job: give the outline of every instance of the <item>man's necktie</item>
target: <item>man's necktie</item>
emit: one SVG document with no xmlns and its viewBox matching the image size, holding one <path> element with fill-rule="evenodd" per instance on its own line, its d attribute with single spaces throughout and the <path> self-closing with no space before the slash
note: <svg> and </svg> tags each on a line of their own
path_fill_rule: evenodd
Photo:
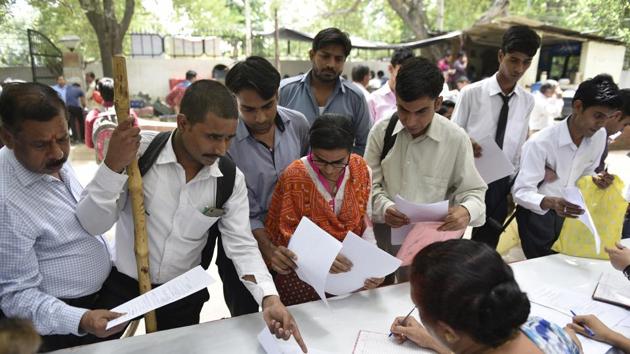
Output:
<svg viewBox="0 0 630 354">
<path fill-rule="evenodd" d="M 513 95 L 513 94 L 507 95 L 499 94 L 503 101 L 503 104 L 500 112 L 499 117 L 495 138 L 496 142 L 500 148 L 503 148 L 504 137 L 505 135 L 506 129 L 509 110 L 509 101 Z"/>
</svg>

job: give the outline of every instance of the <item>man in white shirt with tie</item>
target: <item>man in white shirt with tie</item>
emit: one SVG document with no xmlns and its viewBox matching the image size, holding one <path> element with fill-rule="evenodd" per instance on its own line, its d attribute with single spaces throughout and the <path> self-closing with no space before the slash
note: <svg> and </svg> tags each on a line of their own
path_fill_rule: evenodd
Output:
<svg viewBox="0 0 630 354">
<path fill-rule="evenodd" d="M 247 189 L 243 173 L 236 168 L 232 192 L 222 208 L 217 208 L 216 197 L 220 192 L 217 187 L 218 180 L 225 175 L 220 163 L 227 152 L 232 138 L 236 135 L 238 112 L 235 98 L 223 84 L 210 80 L 199 80 L 188 87 L 181 102 L 181 110 L 177 117 L 177 128 L 169 137 L 154 163 L 143 176 L 143 184 L 147 217 L 147 232 L 149 236 L 149 258 L 151 282 L 156 286 L 163 284 L 200 264 L 204 247 L 208 239 L 208 231 L 214 223 L 218 223 L 225 254 L 233 261 L 239 277 L 263 310 L 263 317 L 269 328 L 279 337 L 287 339 L 293 334 L 305 352 L 306 350 L 295 321 L 282 303 L 250 229 Z M 116 254 L 115 267 L 103 287 L 118 290 L 119 298 L 112 298 L 112 306 L 130 299 L 129 289 L 137 289 L 137 274 L 134 250 L 134 229 L 131 205 L 128 201 L 127 176 L 122 172 L 139 151 L 142 156 L 156 134 L 144 133 L 138 138 L 136 129 L 125 123 L 119 126 L 111 138 L 108 152 L 93 181 L 88 184 L 79 203 L 82 209 L 77 216 L 84 228 L 92 233 L 104 232 L 116 224 Z M 200 310 L 209 297 L 206 289 L 156 310 L 158 330 L 180 327 L 198 323 Z"/>
<path fill-rule="evenodd" d="M 504 33 L 501 46 L 498 53 L 499 69 L 494 76 L 466 86 L 461 92 L 459 102 L 456 106 L 451 119 L 466 130 L 472 141 L 475 157 L 479 158 L 483 153 L 482 148 L 475 142 L 491 136 L 503 151 L 512 164 L 518 168 L 521 148 L 527 137 L 529 116 L 534 106 L 534 97 L 516 84 L 529 67 L 540 45 L 540 37 L 527 26 L 512 26 Z M 486 213 L 486 222 L 483 226 L 474 228 L 472 234 L 472 239 L 486 244 L 496 249 L 504 221 L 508 212 L 508 197 L 512 176 L 508 176 L 488 184 L 488 189 L 485 195 Z"/>
<path fill-rule="evenodd" d="M 594 183 L 601 188 L 607 188 L 613 181 L 603 175 L 596 175 L 595 170 L 603 153 L 607 137 L 606 130 L 602 129 L 608 120 L 614 118 L 622 103 L 617 86 L 609 75 L 599 75 L 594 78 L 584 81 L 578 88 L 573 99 L 571 115 L 563 121 L 536 134 L 524 144 L 521 161 L 521 169 L 512 189 L 515 201 L 518 205 L 516 214 L 522 247 L 527 258 L 534 258 L 554 253 L 550 249 L 559 235 L 565 217 L 575 218 L 584 213 L 583 209 L 563 199 L 563 191 L 566 187 L 575 186 L 577 180 L 583 176 L 592 175 Z M 553 176 L 549 178 L 551 170 Z"/>
</svg>

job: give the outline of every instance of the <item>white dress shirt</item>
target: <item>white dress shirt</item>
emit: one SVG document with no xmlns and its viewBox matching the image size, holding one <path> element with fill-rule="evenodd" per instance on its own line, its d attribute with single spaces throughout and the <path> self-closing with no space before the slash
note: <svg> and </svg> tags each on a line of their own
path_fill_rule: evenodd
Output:
<svg viewBox="0 0 630 354">
<path fill-rule="evenodd" d="M 500 96 L 502 92 L 495 75 L 464 87 L 460 94 L 459 101 L 454 110 L 452 120 L 464 129 L 472 139 L 478 141 L 488 136 L 495 137 L 497 130 L 499 115 L 504 102 Z M 515 167 L 519 166 L 521 148 L 527 138 L 529 117 L 534 105 L 534 97 L 517 84 L 509 103 L 508 116 L 503 146 L 503 151 Z"/>
<path fill-rule="evenodd" d="M 545 129 L 532 136 L 524 145 L 520 172 L 516 179 L 512 192 L 516 203 L 535 213 L 542 215 L 546 214 L 547 210 L 542 209 L 540 205 L 545 196 L 556 197 L 561 197 L 564 187 L 575 186 L 576 182 L 580 177 L 595 174 L 595 168 L 599 165 L 607 137 L 604 127 L 596 132 L 592 137 L 583 139 L 579 147 L 575 145 L 570 136 L 567 118 L 561 122 Z M 550 183 L 543 182 L 538 188 L 538 186 L 544 179 L 546 167 L 556 172 L 558 179 Z"/>
<path fill-rule="evenodd" d="M 200 264 L 202 250 L 207 242 L 208 230 L 218 220 L 226 255 L 233 261 L 239 277 L 260 305 L 264 296 L 278 294 L 250 229 L 246 183 L 242 172 L 237 168 L 233 192 L 223 207 L 225 214 L 221 217 L 209 217 L 201 213 L 206 207 L 215 207 L 216 179 L 222 175 L 217 161 L 212 165 L 203 167 L 191 181 L 187 182 L 184 169 L 177 161 L 173 148 L 172 134 L 152 168 L 143 176 L 144 198 L 149 239 L 150 276 L 152 283 L 163 284 Z M 105 232 L 116 222 L 116 256 L 115 265 L 120 272 L 137 279 L 137 271 L 134 250 L 134 229 L 131 205 L 127 200 L 127 176 L 113 172 L 103 162 L 95 177 L 86 187 L 79 202 L 81 210 L 76 213 L 85 229 L 94 234 Z M 140 152 L 144 152 L 156 133 L 143 131 Z M 256 283 L 241 279 L 245 275 L 254 275 Z"/>
</svg>

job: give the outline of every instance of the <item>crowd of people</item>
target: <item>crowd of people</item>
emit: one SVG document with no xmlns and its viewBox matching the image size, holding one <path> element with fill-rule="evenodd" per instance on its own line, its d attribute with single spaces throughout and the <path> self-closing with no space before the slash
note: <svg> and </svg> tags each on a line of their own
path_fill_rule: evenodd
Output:
<svg viewBox="0 0 630 354">
<path fill-rule="evenodd" d="M 407 339 L 441 353 L 512 353 L 517 352 L 580 353 L 575 331 L 582 331 L 585 325 L 604 326 L 594 318 L 579 317 L 566 329 L 530 315 L 527 295 L 521 292 L 510 269 L 495 250 L 509 208 L 508 195 L 515 195 L 520 238 L 527 258 L 552 254 L 551 245 L 558 238 L 563 220 L 579 216 L 584 210 L 563 198 L 561 187 L 573 185 L 581 176 L 592 176 L 593 183 L 605 190 L 615 177 L 599 167 L 605 158 L 608 137 L 630 124 L 630 96 L 604 74 L 582 82 L 574 95 L 571 115 L 528 138 L 536 98 L 518 84 L 540 46 L 540 37 L 527 26 L 513 26 L 505 31 L 497 57 L 499 65 L 496 75 L 468 85 L 466 54 L 444 58 L 437 64 L 404 49 L 395 51 L 388 66 L 389 80 L 369 94 L 341 75 L 352 45 L 348 35 L 336 28 L 327 28 L 315 35 L 309 55 L 312 69 L 303 74 L 285 79 L 265 58 L 252 56 L 232 66 L 223 83 L 211 80 L 196 80 L 194 71 L 174 92 L 178 107 L 176 131 L 159 133 L 142 131 L 131 120 L 116 125 L 95 177 L 83 189 L 68 161 L 72 103 L 83 98 L 60 81 L 56 88 L 30 82 L 7 86 L 0 97 L 1 137 L 6 146 L 0 152 L 0 317 L 28 319 L 41 337 L 43 351 L 119 338 L 126 324 L 106 330 L 106 322 L 121 315 L 108 310 L 138 296 L 138 274 L 134 250 L 134 225 L 125 169 L 138 155 L 143 181 L 151 283 L 155 288 L 199 265 L 209 266 L 214 249 L 226 303 L 233 317 L 261 310 L 269 329 L 279 338 L 295 337 L 303 350 L 307 349 L 296 322 L 285 306 L 319 299 L 313 288 L 295 275 L 297 257 L 287 246 L 302 217 L 306 217 L 340 241 L 351 231 L 395 256 L 400 246 L 392 245 L 391 230 L 410 224 L 409 217 L 396 208 L 395 195 L 416 203 L 449 202 L 448 213 L 438 230 L 455 231 L 473 227 L 472 240 L 454 240 L 430 245 L 416 255 L 412 264 L 385 278 L 365 278 L 364 289 L 410 280 L 413 298 L 425 327 L 412 318 L 395 320 L 391 330 L 401 342 Z M 209 294 L 207 288 L 156 310 L 158 331 L 196 324 Z M 485 153 L 477 141 L 490 135 L 519 172 L 486 185 L 475 165 L 475 158 Z M 103 96 L 102 111 L 112 115 L 111 79 L 102 79 L 94 88 Z M 345 273 L 354 265 L 339 253 L 328 272 Z M 115 260 L 101 235 L 115 225 Z M 356 67 L 352 81 L 371 84 L 369 69 Z M 625 347 L 619 336 L 603 330 L 601 339 Z M 628 267 L 615 260 L 628 249 L 609 250 L 615 266 Z M 457 99 L 445 104 L 443 95 L 457 89 Z"/>
</svg>

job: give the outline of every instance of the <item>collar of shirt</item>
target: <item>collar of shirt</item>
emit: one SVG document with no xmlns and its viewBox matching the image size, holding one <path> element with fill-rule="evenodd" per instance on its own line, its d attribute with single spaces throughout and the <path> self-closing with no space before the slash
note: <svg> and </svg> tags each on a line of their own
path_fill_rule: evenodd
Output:
<svg viewBox="0 0 630 354">
<path fill-rule="evenodd" d="M 178 162 L 173 147 L 173 141 L 172 141 L 176 131 L 174 131 L 170 136 L 168 141 L 159 155 L 155 163 L 156 165 L 171 164 L 178 164 Z M 218 178 L 223 176 L 218 166 L 219 159 L 217 159 L 212 165 L 203 167 L 194 178 L 199 180 L 202 179 L 206 179 L 210 177 L 214 177 Z"/>
<path fill-rule="evenodd" d="M 60 180 L 50 175 L 46 174 L 42 174 L 33 172 L 25 168 L 16 158 L 13 150 L 7 148 L 9 156 L 9 160 L 14 169 L 17 178 L 23 186 L 27 187 L 38 181 L 42 180 L 51 181 L 60 181 Z M 66 162 L 60 171 L 60 176 L 65 180 L 68 173 L 67 171 L 68 167 Z"/>
<path fill-rule="evenodd" d="M 372 93 L 372 95 L 377 96 L 384 97 L 382 98 L 389 100 L 393 100 L 395 103 L 395 95 L 393 91 L 392 91 L 388 81 L 381 87 Z"/>
<path fill-rule="evenodd" d="M 569 125 L 569 120 L 572 116 L 568 116 L 565 120 L 560 123 L 561 127 L 559 128 L 558 137 L 558 147 L 568 146 L 575 151 L 579 148 L 573 141 L 570 134 Z M 583 143 L 588 143 L 591 139 L 584 136 Z"/>
<path fill-rule="evenodd" d="M 237 128 L 236 136 L 236 140 L 240 142 L 241 141 L 251 136 L 254 140 L 255 139 L 250 132 L 243 119 L 239 117 L 239 120 Z M 280 132 L 284 132 L 286 129 L 286 125 L 290 124 L 290 118 L 281 114 L 279 110 L 278 110 L 274 119 L 274 125 Z"/>
<path fill-rule="evenodd" d="M 487 80 L 486 85 L 486 91 L 488 92 L 489 96 L 492 96 L 500 94 L 504 94 L 504 93 L 499 85 L 497 77 L 498 73 L 495 73 L 492 78 L 491 80 Z M 514 88 L 512 92 L 508 93 L 508 95 L 514 94 L 519 97 L 522 93 L 522 89 L 517 83 Z"/>
<path fill-rule="evenodd" d="M 441 121 L 438 115 L 434 114 L 431 122 L 428 127 L 426 132 L 420 137 L 424 136 L 428 137 L 437 142 L 440 142 L 444 136 L 443 121 Z M 397 134 L 403 130 L 405 130 L 404 126 L 399 119 L 392 133 L 392 136 Z"/>
<path fill-rule="evenodd" d="M 305 73 L 303 77 L 301 78 L 300 83 L 305 86 L 308 91 L 311 92 L 311 78 L 312 70 L 310 70 L 306 73 Z M 344 85 L 342 85 L 342 80 L 341 76 L 339 76 L 336 81 L 335 87 L 332 92 L 331 97 L 335 95 L 339 90 L 343 94 L 345 94 L 346 89 Z M 328 102 L 332 101 L 329 97 Z"/>
</svg>

